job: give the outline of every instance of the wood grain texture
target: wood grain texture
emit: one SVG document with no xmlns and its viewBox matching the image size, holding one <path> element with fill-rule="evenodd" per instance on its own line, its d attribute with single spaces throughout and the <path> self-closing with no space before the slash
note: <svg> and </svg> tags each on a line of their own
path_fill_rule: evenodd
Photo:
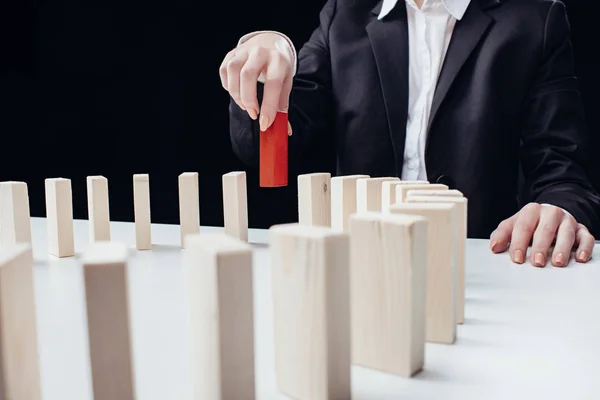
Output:
<svg viewBox="0 0 600 400">
<path fill-rule="evenodd" d="M 357 180 L 363 178 L 369 178 L 369 175 L 349 175 L 345 176 L 331 177 L 331 225 L 334 230 L 349 233 L 349 217 L 356 212 L 356 202 L 357 198 L 356 185 Z"/>
<path fill-rule="evenodd" d="M 457 210 L 457 216 L 458 220 L 456 225 L 457 247 L 457 278 L 456 296 L 457 316 L 457 324 L 464 324 L 465 306 L 465 277 L 466 255 L 467 225 L 468 227 L 468 200 L 463 197 L 454 196 L 444 197 L 437 195 L 431 195 L 427 196 L 408 196 L 406 202 L 423 203 L 449 203 L 456 204 Z"/>
<path fill-rule="evenodd" d="M 378 177 L 374 178 L 363 178 L 357 180 L 357 213 L 370 212 L 380 212 L 382 209 L 382 183 L 388 181 L 400 181 L 400 179 L 395 177 Z"/>
<path fill-rule="evenodd" d="M 135 222 L 135 228 L 136 250 L 152 250 L 151 227 L 151 208 L 149 174 L 135 174 L 133 177 L 134 214 Z"/>
<path fill-rule="evenodd" d="M 445 203 L 398 203 L 390 208 L 391 214 L 421 215 L 429 220 L 427 258 L 427 341 L 448 344 L 454 343 L 456 339 L 456 289 L 457 249 L 456 225 L 458 221 L 457 208 L 455 204 Z"/>
<path fill-rule="evenodd" d="M 363 213 L 350 217 L 351 258 L 352 359 L 355 364 L 408 378 L 412 376 L 423 368 L 425 360 L 426 327 L 427 249 L 428 221 L 423 216 L 374 213 Z"/>
<path fill-rule="evenodd" d="M 127 267 L 127 247 L 120 243 L 98 242 L 87 248 L 82 257 L 84 278 L 92 384 L 94 400 L 132 400 L 136 399 L 130 326 L 129 289 Z"/>
<path fill-rule="evenodd" d="M 331 227 L 331 173 L 312 173 L 308 174 L 299 175 L 297 179 L 298 189 L 298 220 L 300 224 L 315 226 L 320 226 Z"/>
<path fill-rule="evenodd" d="M 26 182 L 7 181 L 9 182 L 0 182 L 0 248 L 5 247 L 11 247 L 17 244 L 31 244 L 31 224 L 28 189 Z"/>
<path fill-rule="evenodd" d="M 199 233 L 200 227 L 199 191 L 199 178 L 197 172 L 186 172 L 179 175 L 178 179 L 179 191 L 179 204 L 180 222 L 181 244 L 183 249 L 185 246 L 185 237 L 190 234 L 195 234 Z"/>
<path fill-rule="evenodd" d="M 247 188 L 246 173 L 243 171 L 235 171 L 222 175 L 224 223 L 225 233 L 233 237 L 243 241 L 248 241 L 248 217 L 247 194 Z"/>
<path fill-rule="evenodd" d="M 347 234 L 336 232 L 330 228 L 291 224 L 271 227 L 269 234 L 273 292 L 275 365 L 278 389 L 285 394 L 299 400 L 349 400 L 351 395 L 350 367 L 351 363 L 349 276 L 349 238 Z"/>
<path fill-rule="evenodd" d="M 111 237 L 110 226 L 109 197 L 108 180 L 102 176 L 88 176 L 86 180 L 87 184 L 88 217 L 89 223 L 90 243 L 106 241 L 110 241 Z"/>
<path fill-rule="evenodd" d="M 41 381 L 38 347 L 38 338 L 34 286 L 34 262 L 30 245 L 26 244 L 17 244 L 0 249 L 0 399 L 7 400 L 42 400 Z"/>
<path fill-rule="evenodd" d="M 183 262 L 186 273 L 190 314 L 191 366 L 191 378 L 193 390 L 192 400 L 254 400 L 255 394 L 254 322 L 252 259 L 252 248 L 245 242 L 225 234 L 199 234 L 187 236 Z"/>
<path fill-rule="evenodd" d="M 262 187 L 279 187 L 288 185 L 288 113 L 278 112 L 274 121 L 268 129 L 260 132 L 259 141 L 259 185 Z"/>
<path fill-rule="evenodd" d="M 425 185 L 429 183 L 427 181 L 411 180 L 393 180 L 391 181 L 385 181 L 382 183 L 381 192 L 382 192 L 381 197 L 382 202 L 381 209 L 382 213 L 389 213 L 389 207 L 396 203 L 396 185 L 415 185 L 413 184 Z"/>
</svg>

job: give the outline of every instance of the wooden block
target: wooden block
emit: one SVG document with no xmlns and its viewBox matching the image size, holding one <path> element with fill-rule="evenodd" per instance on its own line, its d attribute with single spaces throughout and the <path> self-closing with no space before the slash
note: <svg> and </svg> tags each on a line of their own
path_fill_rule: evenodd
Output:
<svg viewBox="0 0 600 400">
<path fill-rule="evenodd" d="M 423 368 L 425 357 L 426 327 L 427 249 L 428 221 L 424 217 L 411 215 L 372 213 L 354 214 L 350 219 L 351 284 L 352 360 L 355 364 L 408 378 L 412 376 Z"/>
<path fill-rule="evenodd" d="M 198 172 L 187 172 L 179 175 L 178 181 L 179 187 L 179 205 L 180 219 L 181 245 L 183 249 L 185 246 L 185 237 L 189 234 L 195 234 L 199 233 L 200 221 L 199 198 L 199 189 Z"/>
<path fill-rule="evenodd" d="M 190 316 L 191 366 L 191 379 L 193 387 L 193 400 L 227 400 L 232 399 L 249 400 L 255 398 L 254 318 L 253 303 L 252 248 L 245 242 L 224 234 L 198 234 L 187 236 L 183 264 L 187 274 L 186 278 L 188 286 Z"/>
<path fill-rule="evenodd" d="M 89 341 L 89 347 L 93 395 L 94 400 L 135 400 L 135 387 L 132 356 L 128 286 L 127 259 L 127 247 L 120 243 L 96 242 L 85 251 L 81 261 L 83 265 Z"/>
<path fill-rule="evenodd" d="M 274 312 L 274 333 L 275 365 L 278 389 L 284 394 L 298 400 L 346 400 L 351 398 L 351 356 L 349 279 L 349 236 L 329 228 L 296 224 L 272 226 L 269 233 Z"/>
<path fill-rule="evenodd" d="M 298 176 L 298 203 L 299 223 L 306 225 L 331 227 L 331 173 L 313 173 Z"/>
<path fill-rule="evenodd" d="M 331 178 L 331 224 L 333 229 L 340 232 L 349 232 L 349 217 L 356 212 L 356 204 L 357 196 L 356 183 L 358 179 L 370 177 L 367 175 L 348 175 L 346 176 L 340 176 Z"/>
<path fill-rule="evenodd" d="M 10 247 L 16 244 L 31 244 L 31 225 L 28 190 L 26 182 L 16 182 L 10 181 L 8 182 L 0 182 L 0 247 Z"/>
<path fill-rule="evenodd" d="M 398 214 L 421 215 L 429 220 L 427 258 L 427 320 L 426 337 L 428 342 L 451 344 L 455 342 L 456 338 L 456 284 L 457 250 L 456 225 L 458 221 L 456 205 L 449 203 L 398 203 L 390 208 L 391 214 Z"/>
<path fill-rule="evenodd" d="M 11 400 L 42 400 L 41 381 L 39 360 L 37 327 L 34 285 L 34 262 L 30 245 L 19 242 L 19 244 L 6 246 L 0 253 L 0 399 Z"/>
<path fill-rule="evenodd" d="M 375 178 L 362 178 L 357 180 L 357 213 L 361 213 L 370 211 L 373 212 L 381 212 L 382 202 L 382 183 L 388 181 L 400 181 L 400 178 L 390 177 L 379 177 Z"/>
<path fill-rule="evenodd" d="M 444 197 L 436 195 L 431 195 L 427 196 L 407 196 L 406 203 L 449 203 L 456 204 L 457 210 L 457 216 L 458 222 L 456 225 L 457 247 L 457 267 L 456 276 L 457 286 L 456 288 L 457 324 L 464 324 L 465 302 L 465 276 L 466 254 L 466 246 L 468 219 L 468 202 L 466 198 L 454 196 Z"/>
<path fill-rule="evenodd" d="M 243 171 L 239 172 L 230 172 L 222 176 L 223 196 L 224 220 L 224 227 L 225 233 L 240 240 L 244 241 L 248 241 L 248 222 L 247 199 L 247 191 L 246 172 Z"/>
<path fill-rule="evenodd" d="M 400 185 L 396 186 L 396 203 L 400 203 L 404 202 L 406 198 L 406 194 L 407 194 L 409 190 L 449 190 L 448 186 L 443 184 L 407 184 L 405 185 Z"/>
<path fill-rule="evenodd" d="M 406 192 L 406 197 L 417 196 L 432 196 L 455 197 L 464 197 L 462 192 L 455 189 L 439 190 L 417 189 L 413 189 Z"/>
<path fill-rule="evenodd" d="M 73 207 L 71 179 L 62 178 L 45 179 L 46 217 L 48 248 L 49 254 L 59 257 L 71 257 L 75 255 L 74 244 Z"/>
<path fill-rule="evenodd" d="M 389 213 L 389 207 L 396 203 L 396 185 L 422 184 L 429 184 L 425 181 L 409 180 L 405 181 L 401 180 L 393 180 L 391 181 L 384 181 L 382 184 L 382 199 L 381 211 L 384 213 Z"/>
<path fill-rule="evenodd" d="M 150 199 L 149 174 L 133 174 L 134 200 L 134 215 L 135 219 L 136 249 L 139 250 L 152 250 L 151 229 L 151 212 Z"/>
<path fill-rule="evenodd" d="M 265 131 L 260 131 L 259 144 L 259 175 L 259 185 L 262 187 L 276 187 L 287 186 L 288 182 L 288 114 L 283 112 L 278 112 L 272 125 Z"/>
<path fill-rule="evenodd" d="M 110 228 L 109 197 L 108 188 L 108 182 L 106 178 L 102 176 L 87 176 L 87 183 L 88 211 L 90 243 L 105 241 L 110 241 L 111 237 Z"/>
</svg>

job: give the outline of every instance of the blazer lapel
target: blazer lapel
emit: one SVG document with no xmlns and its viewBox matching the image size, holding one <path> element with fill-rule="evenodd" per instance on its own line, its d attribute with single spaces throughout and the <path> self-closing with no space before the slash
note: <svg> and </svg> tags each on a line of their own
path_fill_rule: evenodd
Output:
<svg viewBox="0 0 600 400">
<path fill-rule="evenodd" d="M 499 4 L 499 0 L 472 0 L 465 14 L 461 20 L 456 23 L 441 72 L 438 81 L 432 104 L 429 121 L 429 126 L 432 126 L 439 109 L 461 69 L 478 44 L 482 39 L 486 33 L 492 22 L 492 18 L 485 13 L 482 9 Z"/>
<path fill-rule="evenodd" d="M 372 10 L 372 21 L 367 25 L 366 29 L 375 58 L 382 90 L 392 144 L 396 162 L 397 176 L 401 176 L 404 154 L 408 105 L 408 72 L 409 67 L 408 52 L 408 32 L 406 8 L 404 4 L 398 4 L 383 20 L 378 20 L 377 16 L 381 9 L 382 1 Z"/>
</svg>

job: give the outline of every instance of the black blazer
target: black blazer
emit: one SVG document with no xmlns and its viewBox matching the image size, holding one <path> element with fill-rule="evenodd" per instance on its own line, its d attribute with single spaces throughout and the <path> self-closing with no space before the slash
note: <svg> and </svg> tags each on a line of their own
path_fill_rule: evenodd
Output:
<svg viewBox="0 0 600 400">
<path fill-rule="evenodd" d="M 506 218 L 517 212 L 524 202 L 550 203 L 565 209 L 594 232 L 599 222 L 600 199 L 587 178 L 586 142 L 587 136 L 574 68 L 569 26 L 564 5 L 553 0 L 472 0 L 463 18 L 457 22 L 434 95 L 425 155 L 429 182 L 444 183 L 463 192 L 469 200 L 468 237 L 485 238 Z M 336 135 L 337 175 L 366 174 L 373 176 L 401 176 L 405 142 L 408 94 L 408 62 L 407 19 L 405 5 L 400 3 L 386 18 L 377 21 L 382 2 L 359 0 L 328 0 L 320 15 L 320 25 L 299 52 L 289 114 L 294 133 L 290 140 L 290 158 L 301 154 L 307 145 L 327 135 Z M 230 107 L 230 131 L 233 148 L 240 159 L 252 166 L 258 166 L 258 125 L 232 101 Z M 525 187 L 519 187 L 519 168 L 524 176 Z"/>
</svg>

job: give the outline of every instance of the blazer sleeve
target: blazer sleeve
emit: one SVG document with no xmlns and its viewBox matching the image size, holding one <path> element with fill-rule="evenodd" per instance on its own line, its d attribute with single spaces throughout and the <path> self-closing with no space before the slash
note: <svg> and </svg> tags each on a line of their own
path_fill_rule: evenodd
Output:
<svg viewBox="0 0 600 400">
<path fill-rule="evenodd" d="M 551 204 L 562 208 L 572 214 L 575 219 L 593 232 L 599 230 L 600 197 L 588 179 L 589 167 L 587 135 L 583 112 L 583 108 L 574 73 L 573 51 L 571 46 L 570 29 L 565 8 L 560 1 L 551 2 L 547 16 L 541 60 L 530 91 L 524 116 L 524 122 L 522 134 L 521 161 L 526 182 L 532 201 Z"/>
<path fill-rule="evenodd" d="M 310 38 L 298 52 L 296 72 L 293 82 L 288 113 L 288 118 L 293 130 L 293 134 L 289 139 L 288 147 L 290 160 L 298 157 L 306 146 L 319 136 L 328 134 L 332 122 L 331 69 L 329 45 L 329 29 L 335 12 L 336 0 L 328 0 L 320 14 L 320 25 L 312 34 Z M 258 166 L 259 160 L 259 127 L 258 122 L 251 119 L 231 98 L 229 105 L 230 137 L 234 152 L 246 165 L 253 167 Z M 262 101 L 263 83 L 258 83 L 257 91 L 260 105 Z"/>
</svg>

